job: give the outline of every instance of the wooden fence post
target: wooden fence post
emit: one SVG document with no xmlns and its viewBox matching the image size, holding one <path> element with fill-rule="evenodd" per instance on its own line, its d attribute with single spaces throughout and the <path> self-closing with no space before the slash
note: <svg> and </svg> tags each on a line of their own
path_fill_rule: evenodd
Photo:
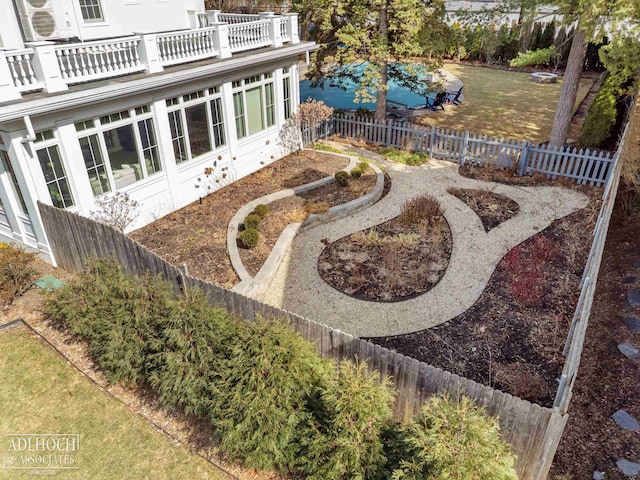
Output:
<svg viewBox="0 0 640 480">
<path fill-rule="evenodd" d="M 463 144 L 462 147 L 459 157 L 459 161 L 460 165 L 464 165 L 466 163 L 466 159 L 468 151 L 468 147 L 470 134 L 469 131 L 465 131 L 463 135 L 463 139 L 462 140 Z"/>
<path fill-rule="evenodd" d="M 433 159 L 433 146 L 435 139 L 435 126 L 431 125 L 429 135 L 429 157 Z"/>
<path fill-rule="evenodd" d="M 528 141 L 524 143 L 519 160 L 517 172 L 518 176 L 523 176 L 526 170 L 528 161 L 529 151 L 531 145 Z"/>
<path fill-rule="evenodd" d="M 387 147 L 391 146 L 393 121 L 392 119 L 388 119 L 386 123 L 386 137 L 385 135 L 386 141 L 386 145 Z"/>
</svg>

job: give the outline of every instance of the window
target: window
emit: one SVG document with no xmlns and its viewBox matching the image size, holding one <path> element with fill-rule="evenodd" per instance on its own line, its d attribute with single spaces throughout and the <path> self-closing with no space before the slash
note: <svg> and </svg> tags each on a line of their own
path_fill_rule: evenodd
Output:
<svg viewBox="0 0 640 480">
<path fill-rule="evenodd" d="M 275 102 L 274 87 L 271 73 L 249 77 L 241 81 L 232 82 L 234 87 L 237 91 L 233 94 L 235 118 L 237 136 L 239 139 L 259 132 L 275 124 Z"/>
<path fill-rule="evenodd" d="M 76 130 L 80 133 L 79 140 L 87 172 L 94 196 L 120 189 L 150 176 L 162 170 L 156 136 L 150 107 L 145 105 L 127 110 L 76 123 Z"/>
<path fill-rule="evenodd" d="M 44 138 L 44 136 L 39 137 L 37 133 L 36 138 L 36 152 L 53 205 L 59 208 L 68 208 L 75 205 L 68 181 L 66 172 L 61 158 L 58 145 L 54 144 L 37 148 L 38 142 L 38 138 Z"/>
<path fill-rule="evenodd" d="M 93 135 L 80 139 L 80 144 L 82 151 L 85 164 L 90 181 L 94 196 L 97 196 L 111 191 L 111 188 L 106 170 L 106 168 L 99 145 L 98 134 Z"/>
<path fill-rule="evenodd" d="M 290 118 L 292 114 L 292 107 L 291 84 L 291 79 L 290 74 L 288 68 L 283 68 L 283 72 L 284 76 L 283 81 L 283 98 L 284 116 L 285 120 Z"/>
<path fill-rule="evenodd" d="M 25 201 L 20 188 L 12 165 L 7 152 L 3 150 L 0 150 L 0 175 L 4 172 L 8 175 L 9 182 L 12 192 L 18 203 L 21 213 L 27 213 Z"/>
<path fill-rule="evenodd" d="M 101 0 L 79 0 L 80 7 L 83 19 L 87 23 L 104 22 L 104 17 L 101 5 Z"/>
<path fill-rule="evenodd" d="M 205 154 L 226 144 L 226 140 L 220 87 L 213 87 L 166 100 L 176 163 L 181 163 Z"/>
<path fill-rule="evenodd" d="M 188 160 L 187 152 L 185 142 L 185 137 L 182 125 L 180 111 L 176 111 L 168 113 L 169 117 L 170 127 L 176 163 L 180 163 L 184 161 Z"/>
</svg>

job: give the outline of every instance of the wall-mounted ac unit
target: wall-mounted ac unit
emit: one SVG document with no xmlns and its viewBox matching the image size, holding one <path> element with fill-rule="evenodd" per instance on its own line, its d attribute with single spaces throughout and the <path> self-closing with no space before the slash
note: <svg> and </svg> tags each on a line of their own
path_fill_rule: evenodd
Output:
<svg viewBox="0 0 640 480">
<path fill-rule="evenodd" d="M 52 0 L 15 0 L 19 14 L 25 41 L 35 41 L 50 40 L 58 37 L 58 31 L 52 4 Z"/>
</svg>

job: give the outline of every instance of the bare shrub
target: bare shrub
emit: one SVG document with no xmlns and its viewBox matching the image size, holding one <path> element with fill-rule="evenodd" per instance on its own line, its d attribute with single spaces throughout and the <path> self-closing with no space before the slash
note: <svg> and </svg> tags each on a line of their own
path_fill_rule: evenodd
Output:
<svg viewBox="0 0 640 480">
<path fill-rule="evenodd" d="M 306 127 L 309 131 L 311 142 L 315 153 L 316 131 L 322 122 L 327 121 L 333 113 L 333 108 L 326 105 L 324 102 L 313 99 L 309 99 L 305 102 L 300 104 L 298 108 L 298 112 L 292 116 L 293 121 L 297 121 L 301 126 Z"/>
<path fill-rule="evenodd" d="M 312 214 L 319 214 L 328 212 L 329 208 L 330 208 L 328 203 L 326 202 L 313 202 L 305 205 L 305 209 L 307 213 Z"/>
<path fill-rule="evenodd" d="M 90 211 L 91 218 L 99 222 L 108 225 L 122 232 L 135 221 L 139 214 L 140 206 L 138 202 L 130 198 L 128 193 L 116 192 L 114 195 L 98 197 L 95 201 L 97 209 Z"/>
<path fill-rule="evenodd" d="M 508 387 L 508 391 L 513 395 L 519 397 L 533 400 L 543 397 L 548 394 L 548 388 L 543 378 L 526 365 L 518 363 L 504 364 L 494 364 L 495 372 L 495 381 Z"/>
<path fill-rule="evenodd" d="M 36 257 L 35 253 L 26 252 L 23 248 L 10 246 L 4 243 L 0 243 L 0 305 L 10 305 L 16 297 L 21 295 L 27 291 L 32 285 L 37 275 L 33 265 L 35 261 Z"/>
<path fill-rule="evenodd" d="M 407 200 L 402 206 L 400 216 L 398 217 L 399 221 L 406 225 L 416 225 L 422 223 L 433 224 L 436 217 L 440 216 L 442 214 L 439 203 L 432 195 L 424 195 Z"/>
</svg>

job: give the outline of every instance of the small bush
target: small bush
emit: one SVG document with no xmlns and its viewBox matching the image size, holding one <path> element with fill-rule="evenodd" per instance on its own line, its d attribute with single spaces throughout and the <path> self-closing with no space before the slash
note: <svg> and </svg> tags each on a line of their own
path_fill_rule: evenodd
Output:
<svg viewBox="0 0 640 480">
<path fill-rule="evenodd" d="M 244 229 L 247 230 L 252 229 L 259 230 L 260 228 L 260 223 L 262 219 L 263 218 L 256 214 L 248 214 L 243 221 Z"/>
<path fill-rule="evenodd" d="M 10 246 L 4 243 L 0 243 L 0 305 L 11 304 L 17 296 L 19 296 L 26 292 L 32 285 L 37 276 L 37 272 L 34 267 L 34 263 L 36 259 L 36 254 L 27 252 L 20 247 L 16 247 Z"/>
<path fill-rule="evenodd" d="M 244 246 L 247 248 L 254 248 L 258 243 L 260 235 L 257 229 L 250 228 L 243 231 L 239 234 L 239 238 Z"/>
<path fill-rule="evenodd" d="M 304 455 L 299 458 L 299 469 L 312 479 L 328 479 L 373 478 L 386 462 L 381 437 L 382 430 L 391 419 L 394 393 L 388 380 L 383 381 L 377 371 L 369 372 L 365 363 L 356 364 L 344 360 L 333 372 L 333 380 L 322 392 L 318 406 L 303 438 L 305 450 Z"/>
<path fill-rule="evenodd" d="M 357 179 L 361 177 L 363 173 L 359 168 L 355 168 L 350 171 L 351 178 Z"/>
<path fill-rule="evenodd" d="M 435 218 L 442 214 L 439 203 L 435 198 L 429 195 L 425 195 L 408 200 L 402 205 L 399 220 L 406 225 L 420 224 L 421 223 L 433 224 Z"/>
<path fill-rule="evenodd" d="M 370 168 L 371 168 L 368 162 L 364 161 L 360 161 L 362 162 L 358 162 L 357 167 L 359 169 L 364 173 L 365 172 Z"/>
<path fill-rule="evenodd" d="M 317 214 L 324 213 L 328 212 L 330 207 L 328 202 L 313 202 L 305 205 L 305 211 L 309 214 Z"/>
<path fill-rule="evenodd" d="M 427 162 L 429 158 L 427 154 L 423 152 L 414 152 L 402 150 L 390 147 L 381 148 L 381 154 L 385 156 L 389 160 L 399 163 L 411 166 L 420 165 Z"/>
<path fill-rule="evenodd" d="M 339 187 L 345 187 L 348 185 L 349 181 L 349 174 L 345 171 L 338 171 L 334 176 L 336 185 Z"/>
<path fill-rule="evenodd" d="M 268 215 L 269 211 L 268 205 L 260 204 L 254 208 L 253 214 L 254 214 L 260 217 L 260 219 L 263 219 Z"/>
<path fill-rule="evenodd" d="M 293 465 L 300 457 L 302 427 L 308 420 L 311 402 L 317 397 L 327 378 L 330 364 L 317 355 L 312 344 L 308 342 L 286 325 L 259 319 L 254 323 L 246 324 L 233 341 L 230 353 L 225 361 L 218 366 L 219 374 L 215 382 L 217 395 L 213 398 L 211 419 L 221 440 L 221 447 L 231 458 L 242 460 L 248 466 L 266 469 L 284 469 Z"/>
<path fill-rule="evenodd" d="M 103 371 L 108 380 L 113 383 L 121 382 L 134 385 L 146 376 L 148 356 L 162 346 L 156 341 L 161 324 L 174 315 L 175 309 L 174 294 L 169 284 L 151 276 L 140 279 L 126 275 L 114 261 L 98 259 L 90 262 L 77 279 L 50 293 L 43 308 L 54 326 L 64 329 L 81 338 L 89 341 L 89 350 L 93 358 Z"/>
<path fill-rule="evenodd" d="M 514 468 L 515 459 L 507 444 L 501 439 L 497 420 L 489 416 L 469 399 L 464 397 L 457 401 L 434 395 L 425 403 L 420 416 L 412 421 L 398 434 L 392 437 L 396 459 L 399 455 L 399 468 L 394 469 L 392 477 L 395 480 L 421 480 L 426 478 L 448 480 L 518 480 Z"/>
</svg>

